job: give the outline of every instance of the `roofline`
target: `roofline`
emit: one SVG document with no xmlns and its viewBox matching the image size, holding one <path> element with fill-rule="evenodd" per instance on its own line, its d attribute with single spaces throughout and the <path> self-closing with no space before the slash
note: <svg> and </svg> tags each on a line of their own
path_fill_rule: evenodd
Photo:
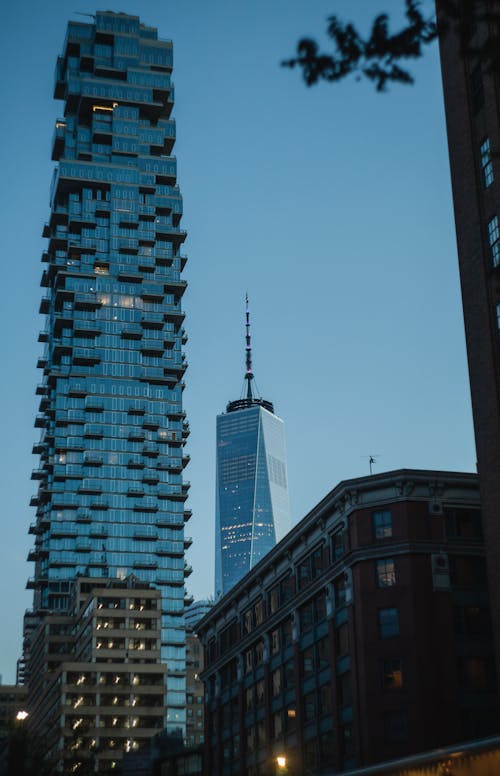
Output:
<svg viewBox="0 0 500 776">
<path fill-rule="evenodd" d="M 226 606 L 226 600 L 233 595 L 236 588 L 244 589 L 249 584 L 253 577 L 257 577 L 264 567 L 269 565 L 286 551 L 287 545 L 293 544 L 309 522 L 313 523 L 319 519 L 324 511 L 334 509 L 343 496 L 351 495 L 353 491 L 360 492 L 376 491 L 401 480 L 416 481 L 427 481 L 432 480 L 452 483 L 456 481 L 469 486 L 473 490 L 478 490 L 478 474 L 471 472 L 465 472 L 404 468 L 345 480 L 339 483 L 318 502 L 257 564 L 240 579 L 238 583 L 215 603 L 210 612 L 205 615 L 196 625 L 198 631 L 204 626 L 206 617 L 211 619 Z M 355 505 L 357 509 L 367 508 L 366 504 Z M 412 500 L 410 496 L 405 496 L 405 500 Z"/>
</svg>

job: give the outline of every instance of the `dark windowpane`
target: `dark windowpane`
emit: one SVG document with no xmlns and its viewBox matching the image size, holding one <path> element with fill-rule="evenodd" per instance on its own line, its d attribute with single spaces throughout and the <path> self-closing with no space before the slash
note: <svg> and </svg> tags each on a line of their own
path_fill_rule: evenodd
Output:
<svg viewBox="0 0 500 776">
<path fill-rule="evenodd" d="M 348 623 L 343 623 L 336 631 L 336 651 L 337 657 L 347 654 L 349 651 L 349 640 Z"/>
<path fill-rule="evenodd" d="M 475 538 L 480 539 L 482 535 L 481 513 L 479 509 L 467 508 L 453 508 L 445 507 L 444 511 L 446 524 L 446 531 L 448 538 Z M 500 235 L 497 234 L 498 247 L 500 252 Z"/>
<path fill-rule="evenodd" d="M 384 731 L 386 743 L 396 743 L 405 741 L 408 737 L 408 724 L 407 713 L 404 711 L 392 711 L 384 713 Z"/>
<path fill-rule="evenodd" d="M 373 526 L 373 534 L 375 539 L 378 540 L 392 537 L 392 513 L 388 510 L 374 512 L 372 516 Z"/>
<path fill-rule="evenodd" d="M 387 638 L 394 637 L 399 635 L 399 621 L 398 610 L 395 608 L 386 608 L 382 609 L 379 609 L 378 615 L 379 623 L 379 633 L 381 638 Z"/>
</svg>

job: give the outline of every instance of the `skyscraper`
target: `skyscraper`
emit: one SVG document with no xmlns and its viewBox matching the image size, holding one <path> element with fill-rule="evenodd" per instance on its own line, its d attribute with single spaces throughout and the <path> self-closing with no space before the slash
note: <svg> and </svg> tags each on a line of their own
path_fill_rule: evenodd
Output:
<svg viewBox="0 0 500 776">
<path fill-rule="evenodd" d="M 283 537 L 290 527 L 290 517 L 284 431 L 284 423 L 274 412 L 273 403 L 257 397 L 252 366 L 249 306 L 246 299 L 246 370 L 244 380 L 244 397 L 228 403 L 225 413 L 217 416 L 216 507 L 215 590 L 216 597 L 227 592 Z"/>
<path fill-rule="evenodd" d="M 452 29 L 440 39 L 441 59 L 461 287 L 483 520 L 490 586 L 491 606 L 496 646 L 497 675 L 500 680 L 500 545 L 500 215 L 500 169 L 498 165 L 498 152 L 500 148 L 500 109 L 498 60 L 488 60 L 498 48 L 497 28 L 491 20 L 474 18 L 474 14 L 495 10 L 485 3 L 460 4 L 456 5 L 462 15 L 460 36 Z M 440 19 L 447 11 L 447 5 L 439 0 L 437 7 Z"/>
<path fill-rule="evenodd" d="M 70 600 L 71 585 L 76 576 L 124 578 L 131 573 L 161 590 L 161 657 L 167 665 L 168 728 L 184 727 L 185 685 L 184 579 L 189 571 L 184 562 L 187 483 L 183 481 L 183 446 L 188 430 L 182 406 L 182 379 L 186 366 L 181 346 L 185 341 L 181 300 L 186 284 L 180 277 L 186 260 L 179 251 L 186 235 L 180 228 L 182 200 L 176 181 L 176 159 L 170 155 L 175 141 L 175 122 L 170 118 L 174 96 L 172 81 L 172 42 L 158 39 L 157 29 L 142 25 L 136 16 L 98 11 L 91 22 L 69 22 L 62 56 L 57 59 L 54 97 L 64 100 L 64 117 L 56 121 L 52 157 L 58 164 L 53 177 L 50 200 L 51 212 L 43 233 L 48 242 L 41 285 L 47 289 L 39 310 L 46 315 L 46 326 L 39 336 L 46 349 L 39 363 L 44 376 L 36 392 L 42 397 L 35 425 L 43 430 L 33 451 L 40 454 L 40 466 L 32 473 L 40 488 L 32 500 L 37 516 L 29 531 L 35 535 L 35 545 L 28 558 L 36 563 L 34 575 L 27 585 L 34 590 L 34 609 L 65 611 Z"/>
</svg>

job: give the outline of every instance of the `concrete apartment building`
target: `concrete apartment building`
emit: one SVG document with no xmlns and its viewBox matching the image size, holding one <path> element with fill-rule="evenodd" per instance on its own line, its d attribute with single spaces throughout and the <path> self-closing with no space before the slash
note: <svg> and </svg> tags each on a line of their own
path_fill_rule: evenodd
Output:
<svg viewBox="0 0 500 776">
<path fill-rule="evenodd" d="M 74 612 L 66 615 L 47 613 L 33 637 L 28 705 L 30 715 L 28 719 L 29 730 L 35 741 L 42 742 L 46 761 L 53 764 L 55 770 L 68 771 L 88 766 L 103 774 L 118 767 L 124 752 L 135 751 L 145 746 L 150 738 L 165 728 L 165 665 L 160 662 L 160 632 L 161 592 L 131 576 L 125 580 L 93 579 L 81 577 L 74 582 Z"/>
</svg>

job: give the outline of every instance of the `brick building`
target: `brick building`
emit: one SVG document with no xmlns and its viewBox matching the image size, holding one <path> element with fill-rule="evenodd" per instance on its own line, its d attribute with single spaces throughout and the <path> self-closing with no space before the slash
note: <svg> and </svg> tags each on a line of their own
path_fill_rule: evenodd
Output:
<svg viewBox="0 0 500 776">
<path fill-rule="evenodd" d="M 496 647 L 497 672 L 500 676 L 500 536 L 500 275 L 500 172 L 498 157 L 500 146 L 500 69 L 485 58 L 485 44 L 498 34 L 498 27 L 491 21 L 479 21 L 470 14 L 495 8 L 498 14 L 498 2 L 471 4 L 456 4 L 462 11 L 462 42 L 452 29 L 440 39 L 442 73 L 463 308 L 484 531 L 490 586 L 492 618 Z M 437 0 L 438 17 L 443 19 L 445 0 Z M 497 37 L 494 50 L 499 47 Z"/>
<path fill-rule="evenodd" d="M 285 755 L 291 773 L 318 774 L 367 765 L 486 734 L 496 729 L 498 710 L 477 477 L 472 474 L 401 470 L 341 482 L 228 594 L 217 602 L 196 628 L 205 648 L 206 732 L 206 774 L 249 776 L 275 774 L 277 755 Z"/>
</svg>

